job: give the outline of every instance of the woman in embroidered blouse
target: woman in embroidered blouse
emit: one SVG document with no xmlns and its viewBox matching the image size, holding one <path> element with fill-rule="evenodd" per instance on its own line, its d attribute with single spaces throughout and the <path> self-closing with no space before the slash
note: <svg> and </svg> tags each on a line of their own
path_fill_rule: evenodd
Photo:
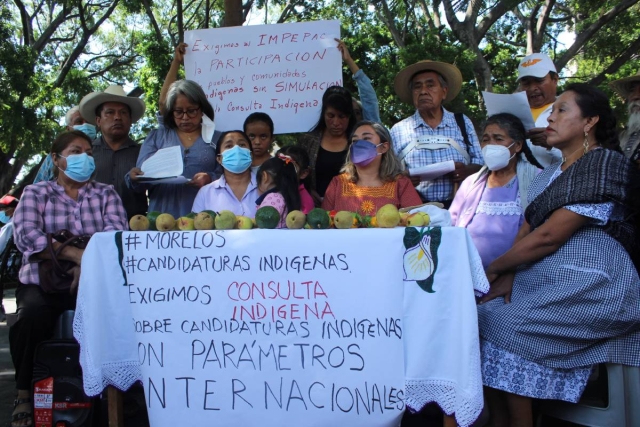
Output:
<svg viewBox="0 0 640 427">
<path fill-rule="evenodd" d="M 526 142 L 525 130 L 521 121 L 515 115 L 504 113 L 492 116 L 486 121 L 481 141 L 482 151 L 486 164 L 481 170 L 465 179 L 457 192 L 449 210 L 452 218 L 452 225 L 467 228 L 478 250 L 485 269 L 496 258 L 506 252 L 512 245 L 519 229 L 524 221 L 524 211 L 527 206 L 527 192 L 531 182 L 541 167 L 532 154 Z"/>
<path fill-rule="evenodd" d="M 338 175 L 347 157 L 350 135 L 356 122 L 353 110 L 352 97 L 347 89 L 337 86 L 327 88 L 323 96 L 321 114 L 318 122 L 312 130 L 300 138 L 299 145 L 305 149 L 309 155 L 311 172 L 309 176 L 309 185 L 308 189 L 315 202 L 319 205 L 331 180 Z"/>
<path fill-rule="evenodd" d="M 65 310 L 74 310 L 83 250 L 70 246 L 64 248 L 59 258 L 73 262 L 77 265 L 71 270 L 74 278 L 70 292 L 62 293 L 45 293 L 39 285 L 38 265 L 41 260 L 49 259 L 47 234 L 66 229 L 76 235 L 93 234 L 97 232 L 127 229 L 127 216 L 120 198 L 112 186 L 96 182 L 91 179 L 95 166 L 92 155 L 92 141 L 80 130 L 62 133 L 53 143 L 51 150 L 55 180 L 43 181 L 26 187 L 13 217 L 15 244 L 23 254 L 23 263 L 19 273 L 20 284 L 16 291 L 16 300 L 18 320 L 10 329 L 10 349 L 16 373 L 17 395 L 12 422 L 13 426 L 32 425 L 30 395 L 35 347 L 39 343 L 51 337 L 57 317 Z M 60 244 L 53 242 L 54 248 Z"/>
<path fill-rule="evenodd" d="M 205 210 L 213 210 L 217 212 L 223 210 L 229 210 L 235 214 L 254 218 L 256 210 L 255 202 L 259 195 L 256 178 L 256 174 L 251 171 L 252 157 L 252 146 L 250 138 L 240 129 L 223 133 L 220 138 L 216 151 L 216 158 L 224 172 L 219 179 L 201 188 L 196 197 L 191 210 L 196 213 Z"/>
<path fill-rule="evenodd" d="M 529 188 L 529 205 L 525 212 L 525 221 L 511 249 L 491 263 L 486 271 L 491 287 L 489 294 L 482 299 L 478 312 L 481 346 L 482 374 L 490 409 L 492 426 L 532 426 L 531 398 L 578 401 L 584 390 L 594 364 L 611 363 L 640 366 L 640 279 L 638 275 L 638 200 L 639 172 L 620 151 L 615 125 L 616 121 L 606 95 L 598 89 L 584 84 L 571 84 L 555 101 L 546 132 L 548 144 L 561 150 L 563 157 L 538 174 Z"/>
<path fill-rule="evenodd" d="M 387 204 L 393 204 L 399 208 L 420 205 L 422 202 L 410 179 L 402 173 L 402 165 L 390 146 L 390 136 L 387 130 L 377 122 L 363 121 L 357 124 L 351 138 L 352 142 L 347 160 L 342 170 L 342 174 L 334 177 L 326 191 L 322 205 L 323 209 L 340 211 L 344 210 L 358 213 L 364 215 L 374 215 L 379 208 Z"/>
<path fill-rule="evenodd" d="M 214 111 L 199 83 L 188 80 L 176 80 L 179 68 L 182 63 L 187 44 L 181 43 L 176 48 L 171 66 L 162 88 L 159 101 L 158 128 L 150 132 L 143 144 L 138 157 L 137 164 L 127 175 L 126 183 L 136 191 L 149 190 L 149 210 L 172 214 L 176 218 L 190 213 L 196 195 L 201 188 L 219 177 L 219 173 L 215 173 L 217 164 L 215 155 L 216 145 L 221 133 L 213 130 Z M 143 162 L 154 155 L 159 149 L 180 146 L 184 165 L 182 176 L 190 180 L 187 184 L 159 184 L 155 185 L 143 184 L 138 180 L 145 177 L 140 168 Z"/>
</svg>

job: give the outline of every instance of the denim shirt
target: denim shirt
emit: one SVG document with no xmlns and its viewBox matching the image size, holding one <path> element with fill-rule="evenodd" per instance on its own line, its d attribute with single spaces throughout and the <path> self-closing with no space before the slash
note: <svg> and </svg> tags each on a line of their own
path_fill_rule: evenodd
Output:
<svg viewBox="0 0 640 427">
<path fill-rule="evenodd" d="M 361 68 L 352 76 L 356 82 L 360 99 L 362 106 L 363 119 L 366 120 L 381 123 L 379 109 L 379 105 L 376 93 L 369 78 L 364 73 Z"/>
</svg>

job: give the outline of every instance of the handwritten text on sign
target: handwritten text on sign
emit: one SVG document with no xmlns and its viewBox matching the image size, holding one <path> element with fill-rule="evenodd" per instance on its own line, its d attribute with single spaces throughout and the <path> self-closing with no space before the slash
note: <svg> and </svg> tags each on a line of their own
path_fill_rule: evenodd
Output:
<svg viewBox="0 0 640 427">
<path fill-rule="evenodd" d="M 374 251 L 365 248 L 377 248 L 386 230 L 370 233 L 353 230 L 354 239 L 344 239 L 338 248 L 330 231 L 277 230 L 123 233 L 123 265 L 127 278 L 128 299 L 133 315 L 151 424 L 158 427 L 180 425 L 187 419 L 194 425 L 325 426 L 329 425 L 382 426 L 396 425 L 404 409 L 404 389 L 402 303 L 402 243 Z M 314 234 L 313 247 L 305 243 L 304 234 Z"/>
<path fill-rule="evenodd" d="M 327 88 L 334 85 L 342 86 L 341 57 L 334 38 L 339 38 L 339 21 L 317 21 L 313 22 L 235 27 L 191 31 L 185 32 L 185 42 L 189 45 L 185 57 L 186 78 L 199 82 L 214 109 L 216 126 L 220 131 L 241 129 L 246 117 L 253 112 L 266 112 L 274 120 L 276 133 L 307 132 L 319 119 L 322 95 Z"/>
</svg>

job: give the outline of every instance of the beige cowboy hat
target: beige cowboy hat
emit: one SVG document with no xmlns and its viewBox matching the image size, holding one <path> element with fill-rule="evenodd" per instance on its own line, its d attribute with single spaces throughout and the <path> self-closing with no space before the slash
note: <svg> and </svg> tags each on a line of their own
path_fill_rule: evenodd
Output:
<svg viewBox="0 0 640 427">
<path fill-rule="evenodd" d="M 629 96 L 630 88 L 631 84 L 635 82 L 640 82 L 640 70 L 636 75 L 620 79 L 614 81 L 609 83 L 609 86 L 623 98 L 625 99 Z"/>
<path fill-rule="evenodd" d="M 129 106 L 131 110 L 131 115 L 132 123 L 136 122 L 143 116 L 146 107 L 144 102 L 140 98 L 127 96 L 122 86 L 116 85 L 111 85 L 102 92 L 93 92 L 83 97 L 79 105 L 79 109 L 82 116 L 86 121 L 92 124 L 96 125 L 96 115 L 95 111 L 98 106 L 107 102 L 115 102 L 124 104 Z"/>
<path fill-rule="evenodd" d="M 423 60 L 409 66 L 401 70 L 396 76 L 394 82 L 394 88 L 397 95 L 403 102 L 413 105 L 413 99 L 410 87 L 410 82 L 414 75 L 420 72 L 433 71 L 441 75 L 448 84 L 448 90 L 447 95 L 444 101 L 448 102 L 454 99 L 460 91 L 462 83 L 462 76 L 460 70 L 455 66 L 451 64 L 437 61 Z"/>
</svg>

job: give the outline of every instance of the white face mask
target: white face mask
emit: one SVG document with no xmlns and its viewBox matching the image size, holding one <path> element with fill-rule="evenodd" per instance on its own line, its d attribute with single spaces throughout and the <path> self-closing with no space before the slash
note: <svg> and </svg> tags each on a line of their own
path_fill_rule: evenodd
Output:
<svg viewBox="0 0 640 427">
<path fill-rule="evenodd" d="M 494 171 L 502 169 L 506 167 L 509 163 L 509 162 L 516 154 L 511 155 L 509 148 L 513 146 L 515 142 L 507 147 L 500 145 L 486 145 L 482 150 L 482 154 L 484 158 L 485 163 L 489 170 Z"/>
</svg>

